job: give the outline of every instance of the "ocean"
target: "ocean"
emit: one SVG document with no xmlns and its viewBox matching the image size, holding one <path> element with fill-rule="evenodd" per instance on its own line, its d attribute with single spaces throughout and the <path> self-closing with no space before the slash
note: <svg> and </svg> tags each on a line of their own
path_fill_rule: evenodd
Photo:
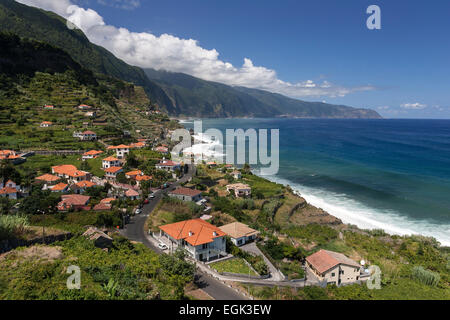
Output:
<svg viewBox="0 0 450 320">
<path fill-rule="evenodd" d="M 277 174 L 265 177 L 273 181 L 289 185 L 310 203 L 325 210 L 345 222 L 369 229 L 383 229 L 390 234 L 420 234 L 434 237 L 444 245 L 450 246 L 450 120 L 418 120 L 388 119 L 364 120 L 318 119 L 203 119 L 203 129 L 216 128 L 223 132 L 227 129 L 280 129 L 280 167 Z M 193 121 L 181 121 L 187 129 L 193 127 Z"/>
</svg>

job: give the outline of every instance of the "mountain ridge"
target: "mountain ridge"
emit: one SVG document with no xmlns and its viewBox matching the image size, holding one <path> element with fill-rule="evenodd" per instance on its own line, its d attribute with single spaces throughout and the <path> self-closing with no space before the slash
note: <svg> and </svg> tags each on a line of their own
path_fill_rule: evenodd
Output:
<svg viewBox="0 0 450 320">
<path fill-rule="evenodd" d="M 220 83 L 204 80 L 182 73 L 159 71 L 152 69 L 143 69 L 130 65 L 114 56 L 111 52 L 100 46 L 91 43 L 83 32 L 78 29 L 68 29 L 66 20 L 54 13 L 21 4 L 11 0 L 0 0 L 0 27 L 2 31 L 8 31 L 24 38 L 29 38 L 47 43 L 60 48 L 69 53 L 76 62 L 95 73 L 100 73 L 142 86 L 152 103 L 172 116 L 183 117 L 203 117 L 207 118 L 228 117 L 274 117 L 285 116 L 319 118 L 382 118 L 379 114 L 372 110 L 297 100 L 278 94 L 262 90 L 239 87 L 233 87 Z"/>
</svg>

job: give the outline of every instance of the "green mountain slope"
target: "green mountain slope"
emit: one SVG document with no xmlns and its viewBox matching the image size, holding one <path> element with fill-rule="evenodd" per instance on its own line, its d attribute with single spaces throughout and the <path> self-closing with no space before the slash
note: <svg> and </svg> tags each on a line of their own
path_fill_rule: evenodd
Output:
<svg viewBox="0 0 450 320">
<path fill-rule="evenodd" d="M 11 0 L 0 0 L 0 30 L 12 32 L 20 36 L 46 42 L 61 48 L 70 54 L 74 60 L 84 67 L 94 72 L 107 75 L 142 86 L 145 90 L 152 103 L 174 116 L 211 117 L 264 117 L 287 116 L 311 117 L 348 118 L 376 118 L 380 117 L 375 111 L 320 103 L 313 103 L 292 99 L 265 91 L 245 88 L 237 88 L 218 83 L 203 80 L 181 73 L 174 73 L 149 69 L 145 70 L 127 64 L 105 49 L 90 42 L 81 30 L 72 30 L 67 27 L 65 19 L 53 13 L 24 5 Z"/>
<path fill-rule="evenodd" d="M 172 105 L 168 113 L 184 116 L 233 117 L 267 117 L 286 116 L 320 118 L 381 118 L 377 112 L 369 109 L 359 109 L 341 105 L 335 105 L 318 102 L 308 102 L 286 97 L 282 95 L 261 90 L 241 87 L 234 87 L 214 82 L 202 80 L 185 74 L 162 71 L 157 71 L 153 69 L 145 69 L 147 76 L 161 87 L 171 100 Z"/>
<path fill-rule="evenodd" d="M 130 131 L 133 137 L 157 138 L 167 128 L 175 124 L 162 116 L 156 120 L 145 113 L 151 104 L 142 88 L 108 76 L 94 73 L 75 62 L 65 51 L 48 44 L 31 40 L 22 39 L 17 36 L 0 32 L 0 104 L 0 124 L 2 131 L 0 138 L 0 149 L 27 150 L 50 149 L 83 150 L 103 147 L 96 142 L 81 142 L 71 135 L 75 131 L 94 130 L 99 138 L 105 141 L 110 138 L 122 136 L 124 130 Z M 81 104 L 92 106 L 95 115 L 88 115 L 77 107 Z M 50 121 L 52 126 L 43 128 L 39 125 L 44 121 Z M 49 110 L 42 107 L 47 104 L 54 105 L 54 109 Z"/>
</svg>

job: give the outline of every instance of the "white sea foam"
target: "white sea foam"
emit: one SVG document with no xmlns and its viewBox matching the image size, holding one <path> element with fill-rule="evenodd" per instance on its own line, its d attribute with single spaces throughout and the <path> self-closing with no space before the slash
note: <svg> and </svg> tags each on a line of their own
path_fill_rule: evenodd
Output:
<svg viewBox="0 0 450 320">
<path fill-rule="evenodd" d="M 309 203 L 326 211 L 332 215 L 339 218 L 345 223 L 353 224 L 364 229 L 382 229 L 391 234 L 405 235 L 418 234 L 435 237 L 443 246 L 450 246 L 450 224 L 439 224 L 424 220 L 413 220 L 399 214 L 391 210 L 383 210 L 371 208 L 364 204 L 356 201 L 346 194 L 339 194 L 298 184 L 293 184 L 288 180 L 275 176 L 263 176 L 272 181 L 286 185 L 290 185 L 292 189 L 303 197 Z"/>
</svg>

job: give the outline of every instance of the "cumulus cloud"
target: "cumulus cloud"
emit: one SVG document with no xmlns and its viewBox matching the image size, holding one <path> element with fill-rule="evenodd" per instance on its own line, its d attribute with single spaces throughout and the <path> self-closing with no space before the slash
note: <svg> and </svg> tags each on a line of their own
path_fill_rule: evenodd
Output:
<svg viewBox="0 0 450 320">
<path fill-rule="evenodd" d="M 218 50 L 202 48 L 195 39 L 184 39 L 168 34 L 157 36 L 147 32 L 132 32 L 125 28 L 117 27 L 106 24 L 101 16 L 94 10 L 81 8 L 69 0 L 16 0 L 16 1 L 29 5 L 52 11 L 62 16 L 80 28 L 93 43 L 104 47 L 129 64 L 145 68 L 186 73 L 207 80 L 219 82 L 235 86 L 242 86 L 266 90 L 298 98 L 307 97 L 342 97 L 353 92 L 374 90 L 374 86 L 368 85 L 349 87 L 334 84 L 324 80 L 318 82 L 307 80 L 295 83 L 279 80 L 276 71 L 262 66 L 255 66 L 250 58 L 244 58 L 243 66 L 235 66 L 230 63 L 220 59 Z M 122 4 L 136 4 L 140 1 L 127 1 L 117 0 L 109 3 Z"/>
<path fill-rule="evenodd" d="M 401 108 L 408 109 L 413 109 L 417 110 L 419 109 L 423 109 L 427 107 L 427 105 L 416 102 L 417 103 L 405 103 L 400 105 Z"/>
</svg>

